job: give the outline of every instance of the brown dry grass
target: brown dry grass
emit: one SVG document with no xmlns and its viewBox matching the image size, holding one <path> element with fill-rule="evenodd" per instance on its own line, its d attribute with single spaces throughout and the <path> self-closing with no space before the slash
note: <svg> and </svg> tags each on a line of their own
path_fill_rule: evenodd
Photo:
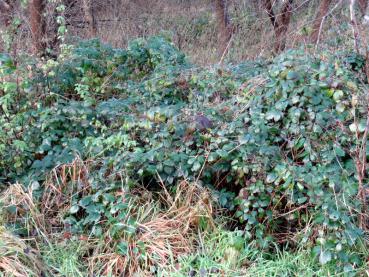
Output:
<svg viewBox="0 0 369 277">
<path fill-rule="evenodd" d="M 9 274 L 18 268 L 38 273 L 43 267 L 37 245 L 44 243 L 51 245 L 56 245 L 71 239 L 83 240 L 87 246 L 84 259 L 88 264 L 89 273 L 101 276 L 114 275 L 132 276 L 136 274 L 143 276 L 152 276 L 151 268 L 170 268 L 169 272 L 177 269 L 171 268 L 182 255 L 188 255 L 195 252 L 199 228 L 211 229 L 215 228 L 213 203 L 210 192 L 197 184 L 183 181 L 178 184 L 175 193 L 170 193 L 164 188 L 158 195 L 141 188 L 133 190 L 130 205 L 130 216 L 137 219 L 137 231 L 135 235 L 124 235 L 117 240 L 110 237 L 109 230 L 105 230 L 102 238 L 94 238 L 87 236 L 73 236 L 67 226 L 63 226 L 63 219 L 71 204 L 72 196 L 76 194 L 87 195 L 92 191 L 88 182 L 89 163 L 76 158 L 72 163 L 59 166 L 52 171 L 44 184 L 45 190 L 41 203 L 34 200 L 32 186 L 27 189 L 19 184 L 12 185 L 3 193 L 0 201 L 4 207 L 4 211 L 12 207 L 17 208 L 15 213 L 3 212 L 3 220 L 8 224 L 19 224 L 25 226 L 28 230 L 27 242 L 5 232 L 0 233 L 7 248 L 11 245 L 18 250 L 12 255 L 3 258 L 0 253 L 0 264 L 10 269 Z M 116 245 L 121 240 L 128 243 L 128 252 L 126 256 L 116 253 Z M 30 245 L 36 246 L 31 255 L 19 256 L 20 252 L 30 249 Z"/>
<path fill-rule="evenodd" d="M 196 240 L 197 232 L 201 221 L 210 228 L 214 228 L 213 215 L 213 207 L 211 198 L 208 190 L 202 188 L 196 184 L 183 181 L 178 185 L 176 193 L 172 195 L 165 190 L 159 196 L 162 200 L 154 200 L 152 194 L 146 191 L 137 191 L 140 195 L 136 206 L 139 207 L 136 211 L 138 221 L 138 234 L 132 238 L 127 238 L 128 242 L 128 255 L 124 256 L 119 255 L 113 252 L 106 240 L 104 244 L 96 242 L 95 254 L 89 258 L 89 262 L 90 272 L 94 272 L 96 268 L 102 267 L 102 272 L 104 276 L 110 272 L 116 275 L 124 274 L 132 277 L 134 273 L 140 276 L 154 276 L 149 268 L 167 268 L 174 265 L 180 256 L 192 254 L 196 247 Z M 138 251 L 143 244 L 145 255 Z M 176 270 L 174 267 L 169 270 Z"/>
<path fill-rule="evenodd" d="M 42 198 L 42 203 L 41 212 L 48 220 L 48 227 L 54 229 L 54 231 L 48 231 L 53 232 L 62 230 L 64 226 L 63 223 L 63 218 L 69 210 L 71 206 L 71 198 L 77 194 L 81 197 L 90 193 L 91 193 L 91 186 L 88 179 L 89 173 L 89 161 L 83 161 L 77 156 L 71 163 L 59 165 L 50 172 L 43 186 L 45 189 Z"/>
<path fill-rule="evenodd" d="M 15 184 L 10 186 L 6 191 L 2 193 L 0 200 L 4 208 L 4 210 L 12 208 L 15 208 L 15 211 L 8 213 L 3 212 L 4 221 L 11 224 L 15 224 L 18 222 L 28 225 L 29 236 L 32 236 L 33 231 L 47 235 L 47 223 L 44 216 L 40 211 L 39 205 L 34 202 L 32 186 L 26 189 L 20 184 Z M 25 220 L 26 218 L 31 219 L 26 221 Z"/>
<path fill-rule="evenodd" d="M 46 268 L 42 262 L 37 250 L 32 248 L 28 242 L 15 236 L 1 228 L 0 231 L 0 275 L 6 277 L 10 276 L 14 277 L 35 276 L 41 276 L 47 272 Z"/>
</svg>

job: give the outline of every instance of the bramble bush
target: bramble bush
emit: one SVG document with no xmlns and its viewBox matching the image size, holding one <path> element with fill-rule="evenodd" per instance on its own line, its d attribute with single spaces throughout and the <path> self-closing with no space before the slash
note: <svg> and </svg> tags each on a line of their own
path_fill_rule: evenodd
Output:
<svg viewBox="0 0 369 277">
<path fill-rule="evenodd" d="M 358 212 L 363 208 L 356 196 L 358 192 L 358 178 L 355 166 L 355 152 L 362 142 L 367 106 L 360 93 L 365 79 L 360 56 L 349 53 L 313 56 L 300 51 L 289 51 L 270 61 L 254 61 L 233 65 L 199 68 L 188 63 L 186 57 L 160 36 L 145 40 L 134 40 L 127 49 L 114 49 L 95 40 L 83 42 L 55 61 L 48 61 L 41 64 L 15 64 L 11 57 L 4 54 L 0 56 L 0 111 L 0 181 L 3 185 L 20 181 L 24 183 L 43 182 L 51 169 L 58 165 L 71 162 L 77 155 L 93 164 L 89 179 L 93 188 L 89 196 L 76 194 L 67 218 L 77 232 L 103 229 L 112 220 L 102 221 L 114 201 L 114 187 L 133 187 L 140 183 L 152 189 L 158 189 L 161 179 L 168 187 L 186 178 L 213 189 L 221 205 L 229 209 L 240 222 L 246 239 L 256 239 L 260 247 L 267 247 L 274 241 L 292 243 L 302 241 L 314 245 L 313 252 L 324 264 L 336 259 L 348 270 L 360 262 L 361 257 L 354 256 L 350 250 L 358 243 L 363 233 L 358 224 Z"/>
</svg>

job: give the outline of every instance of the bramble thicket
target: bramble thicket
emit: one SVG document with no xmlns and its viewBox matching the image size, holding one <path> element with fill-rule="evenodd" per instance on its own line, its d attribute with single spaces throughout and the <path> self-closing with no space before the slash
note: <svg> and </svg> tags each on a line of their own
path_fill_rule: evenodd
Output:
<svg viewBox="0 0 369 277">
<path fill-rule="evenodd" d="M 367 103 L 364 88 L 367 81 L 363 70 L 365 59 L 357 54 L 346 52 L 333 54 L 323 53 L 314 56 L 298 50 L 287 51 L 273 59 L 204 68 L 193 65 L 164 37 L 133 40 L 126 49 L 115 49 L 96 40 L 86 41 L 68 49 L 56 60 L 39 65 L 30 59 L 16 63 L 7 53 L 1 56 L 0 179 L 3 186 L 19 182 L 32 191 L 35 209 L 44 209 L 45 197 L 61 197 L 65 201 L 63 209 L 54 208 L 52 216 L 60 219 L 50 223 L 57 230 L 69 225 L 71 234 L 88 234 L 92 237 L 108 236 L 119 254 L 130 248 L 129 240 L 119 242 L 123 235 L 135 236 L 141 231 L 138 219 L 130 214 L 129 200 L 131 192 L 144 185 L 148 191 L 175 190 L 176 185 L 184 181 L 197 184 L 211 191 L 215 202 L 238 223 L 230 223 L 231 228 L 241 229 L 242 244 L 254 241 L 256 248 L 267 249 L 278 243 L 292 249 L 303 242 L 311 247 L 313 253 L 322 264 L 334 262 L 348 272 L 365 262 L 365 258 L 352 251 L 362 243 L 364 223 L 361 214 L 364 208 L 360 193 L 357 153 L 363 146 L 366 156 L 368 152 L 365 142 Z M 24 220 L 18 213 L 33 213 L 29 208 L 6 205 L 3 210 L 4 216 L 12 219 L 14 230 L 24 237 L 38 232 L 31 228 L 25 231 Z M 55 170 L 72 163 L 83 164 L 82 168 L 71 176 L 64 172 L 61 178 L 63 184 L 56 182 L 49 186 Z M 209 222 L 204 218 L 203 229 Z"/>
</svg>

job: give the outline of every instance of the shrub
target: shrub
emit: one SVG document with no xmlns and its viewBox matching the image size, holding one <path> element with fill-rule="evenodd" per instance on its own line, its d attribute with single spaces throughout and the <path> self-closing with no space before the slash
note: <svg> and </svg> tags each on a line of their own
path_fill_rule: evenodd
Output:
<svg viewBox="0 0 369 277">
<path fill-rule="evenodd" d="M 60 164 L 71 162 L 77 154 L 92 164 L 89 195 L 76 195 L 74 212 L 86 208 L 85 201 L 92 201 L 99 207 L 105 200 L 97 195 L 123 185 L 129 187 L 142 183 L 152 189 L 157 189 L 159 180 L 169 185 L 186 178 L 217 190 L 220 204 L 232 209 L 245 228 L 245 239 L 257 239 L 260 247 L 267 247 L 271 241 L 286 242 L 310 240 L 315 246 L 314 252 L 323 264 L 337 258 L 345 265 L 355 265 L 359 258 L 348 254 L 347 250 L 356 244 L 362 232 L 358 226 L 357 211 L 361 209 L 358 199 L 358 183 L 355 165 L 355 156 L 362 143 L 365 122 L 360 121 L 367 107 L 361 103 L 359 68 L 352 65 L 353 58 L 346 55 L 322 55 L 318 57 L 308 56 L 299 51 L 287 52 L 271 61 L 259 61 L 206 69 L 198 68 L 187 63 L 184 56 L 162 37 L 133 41 L 126 50 L 114 49 L 95 41 L 85 42 L 74 48 L 67 56 L 41 66 L 34 65 L 29 76 L 15 67 L 8 56 L 3 55 L 1 61 L 1 106 L 4 111 L 0 121 L 4 126 L 0 132 L 0 177 L 3 183 L 21 179 L 43 181 L 48 171 Z M 74 225 L 82 225 L 91 230 L 101 217 L 103 211 L 93 211 L 94 217 L 75 218 Z M 292 233 L 302 236 L 290 238 Z"/>
</svg>

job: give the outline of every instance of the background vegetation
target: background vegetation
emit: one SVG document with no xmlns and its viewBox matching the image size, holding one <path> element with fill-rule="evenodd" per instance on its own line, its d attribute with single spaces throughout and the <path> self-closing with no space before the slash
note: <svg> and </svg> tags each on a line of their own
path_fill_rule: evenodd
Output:
<svg viewBox="0 0 369 277">
<path fill-rule="evenodd" d="M 0 273 L 6 276 L 364 276 L 368 273 L 368 169 L 367 165 L 369 124 L 368 99 L 369 60 L 367 36 L 366 1 L 49 1 L 33 0 L 14 2 L 0 1 L 3 22 L 0 61 L 0 206 Z"/>
</svg>

